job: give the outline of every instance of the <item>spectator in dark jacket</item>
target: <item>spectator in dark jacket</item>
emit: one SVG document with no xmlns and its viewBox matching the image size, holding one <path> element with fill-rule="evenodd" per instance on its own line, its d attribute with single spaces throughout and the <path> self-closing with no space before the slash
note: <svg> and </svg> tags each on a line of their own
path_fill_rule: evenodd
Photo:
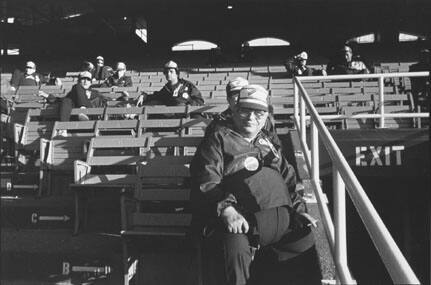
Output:
<svg viewBox="0 0 431 285">
<path fill-rule="evenodd" d="M 170 61 L 164 65 L 164 74 L 168 82 L 166 84 L 162 89 L 156 92 L 152 95 L 147 96 L 143 95 L 139 96 L 137 101 L 137 105 L 141 105 L 142 103 L 150 105 L 164 105 L 168 106 L 189 105 L 203 105 L 204 101 L 200 92 L 193 83 L 179 77 L 179 71 L 178 66 L 174 61 Z"/>
<path fill-rule="evenodd" d="M 111 67 L 109 66 L 105 66 L 104 63 L 104 59 L 102 56 L 98 56 L 96 59 L 96 66 L 93 71 L 92 76 L 95 80 L 104 80 L 111 76 L 113 73 L 113 71 Z"/>
<path fill-rule="evenodd" d="M 125 75 L 126 71 L 126 67 L 125 63 L 121 62 L 118 62 L 116 68 L 116 72 L 111 76 L 102 84 L 102 87 L 109 87 L 113 86 L 124 87 L 129 87 L 133 86 L 133 84 L 130 76 Z"/>
<path fill-rule="evenodd" d="M 411 87 L 414 103 L 414 107 L 417 112 L 420 106 L 421 112 L 425 112 L 429 110 L 428 109 L 430 98 L 431 91 L 430 90 L 431 86 L 430 81 L 430 77 L 411 77 Z M 431 69 L 430 52 L 428 49 L 422 49 L 420 54 L 419 62 L 410 66 L 409 70 L 410 72 L 429 71 L 431 74 Z"/>
<path fill-rule="evenodd" d="M 18 70 L 15 71 L 11 79 L 11 90 L 14 91 L 20 86 L 39 86 L 43 83 L 45 83 L 45 80 L 43 76 L 36 72 L 36 65 L 33 61 L 29 61 L 27 62 L 26 63 L 25 72 Z"/>
<path fill-rule="evenodd" d="M 358 55 L 354 57 L 352 51 L 351 47 L 345 45 L 339 52 L 333 60 L 328 63 L 326 71 L 328 75 L 343 74 L 366 74 L 371 73 L 365 64 Z"/>
<path fill-rule="evenodd" d="M 295 56 L 291 59 L 286 62 L 285 65 L 288 75 L 288 77 L 299 76 L 305 76 L 322 75 L 326 75 L 326 71 L 324 70 L 318 70 L 307 66 L 308 54 L 304 51 L 299 54 Z"/>
<path fill-rule="evenodd" d="M 93 63 L 92 63 L 88 61 L 84 61 L 81 66 L 80 69 L 80 71 L 90 71 L 88 72 L 93 73 L 95 68 L 94 67 Z"/>
<path fill-rule="evenodd" d="M 216 256 L 222 256 L 225 280 L 216 284 L 242 285 L 247 284 L 250 278 L 250 268 L 256 250 L 272 253 L 280 262 L 299 255 L 312 247 L 315 242 L 309 225 L 316 221 L 306 211 L 305 203 L 296 190 L 296 177 L 294 169 L 282 155 L 280 150 L 262 130 L 268 116 L 268 93 L 260 86 L 250 85 L 242 88 L 232 116 L 226 120 L 217 122 L 217 126 L 210 132 L 206 133 L 202 142 L 198 148 L 190 166 L 192 192 L 191 197 L 194 213 L 194 224 L 205 236 L 204 242 L 214 254 L 204 260 L 214 260 Z M 217 249 L 222 253 L 217 255 Z"/>
<path fill-rule="evenodd" d="M 107 99 L 103 96 L 96 90 L 90 90 L 91 82 L 91 73 L 87 71 L 84 71 L 79 74 L 78 83 L 74 85 L 67 95 L 61 99 L 59 112 L 61 121 L 69 121 L 70 119 L 71 110 L 74 108 L 79 108 L 83 109 L 90 108 L 105 107 Z M 80 113 L 78 116 L 79 120 L 89 120 L 89 117 L 85 113 Z M 59 135 L 63 136 L 67 136 L 67 132 L 63 131 L 59 132 Z M 51 102 L 56 99 L 49 95 L 47 99 Z"/>
</svg>

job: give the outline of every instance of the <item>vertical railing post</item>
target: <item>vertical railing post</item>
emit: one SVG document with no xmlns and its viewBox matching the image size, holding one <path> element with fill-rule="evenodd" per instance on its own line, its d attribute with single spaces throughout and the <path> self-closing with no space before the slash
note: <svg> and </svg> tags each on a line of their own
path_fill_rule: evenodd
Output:
<svg viewBox="0 0 431 285">
<path fill-rule="evenodd" d="M 311 158 L 312 164 L 311 162 L 312 168 L 312 179 L 317 183 L 319 183 L 320 179 L 319 166 L 320 168 L 319 161 L 319 148 L 318 131 L 316 126 L 314 122 L 312 120 L 311 123 Z"/>
<path fill-rule="evenodd" d="M 305 104 L 302 94 L 299 99 L 300 107 L 300 131 L 301 139 L 303 142 L 305 146 L 306 144 L 306 129 L 305 110 Z"/>
<path fill-rule="evenodd" d="M 293 84 L 294 92 L 294 118 L 297 119 L 298 119 L 299 115 L 299 110 L 298 105 L 299 107 L 298 96 L 298 88 L 297 83 L 294 77 L 293 81 L 294 85 Z"/>
<path fill-rule="evenodd" d="M 384 111 L 384 78 L 385 77 L 381 76 L 379 78 L 379 101 L 380 115 L 379 126 L 380 128 L 384 128 L 385 124 Z"/>
<path fill-rule="evenodd" d="M 345 279 L 344 282 L 349 279 L 348 283 L 352 283 L 353 279 L 348 269 L 347 262 L 347 252 L 346 229 L 346 214 L 345 185 L 335 164 L 333 164 L 332 170 L 333 174 L 334 208 L 334 224 L 335 258 L 334 256 L 335 261 L 340 267 L 344 269 L 342 273 L 341 279 Z"/>
</svg>

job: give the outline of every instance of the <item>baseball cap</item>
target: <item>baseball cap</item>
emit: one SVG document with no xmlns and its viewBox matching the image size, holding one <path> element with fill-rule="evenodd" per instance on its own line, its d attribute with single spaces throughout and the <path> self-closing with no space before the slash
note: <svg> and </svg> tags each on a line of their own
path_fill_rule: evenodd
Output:
<svg viewBox="0 0 431 285">
<path fill-rule="evenodd" d="M 228 96 L 229 96 L 232 91 L 237 91 L 241 90 L 242 87 L 249 85 L 249 82 L 245 79 L 241 77 L 237 77 L 236 79 L 230 80 L 226 86 L 226 92 Z"/>
<path fill-rule="evenodd" d="M 346 45 L 346 47 L 345 45 L 342 49 L 342 51 L 347 52 L 353 53 L 352 52 L 352 51 L 351 47 L 350 47 Z"/>
<path fill-rule="evenodd" d="M 164 66 L 163 72 L 166 73 L 167 71 L 167 70 L 171 69 L 175 69 L 176 73 L 179 74 L 179 71 L 177 63 L 171 60 L 167 62 Z"/>
<path fill-rule="evenodd" d="M 30 61 L 26 62 L 26 68 L 29 68 L 36 69 L 36 66 L 34 62 L 33 61 Z"/>
<path fill-rule="evenodd" d="M 248 108 L 258 110 L 268 111 L 268 101 L 267 103 L 268 96 L 268 92 L 262 86 L 258 85 L 248 85 L 241 88 L 237 104 L 240 107 Z"/>
<path fill-rule="evenodd" d="M 96 59 L 97 61 L 101 61 L 104 62 L 104 58 L 101 56 L 97 56 Z"/>
<path fill-rule="evenodd" d="M 308 58 L 308 54 L 304 51 L 302 52 L 296 56 L 298 59 L 302 59 L 307 60 Z"/>
<path fill-rule="evenodd" d="M 126 70 L 126 66 L 124 62 L 118 62 L 117 65 L 117 70 Z"/>
<path fill-rule="evenodd" d="M 171 60 L 172 61 L 168 61 L 164 66 L 164 69 L 178 69 L 178 66 L 176 62 L 175 64 L 175 62 Z"/>
<path fill-rule="evenodd" d="M 90 80 L 92 79 L 92 76 L 90 72 L 87 71 L 83 71 L 79 73 L 79 79 L 86 78 Z"/>
</svg>

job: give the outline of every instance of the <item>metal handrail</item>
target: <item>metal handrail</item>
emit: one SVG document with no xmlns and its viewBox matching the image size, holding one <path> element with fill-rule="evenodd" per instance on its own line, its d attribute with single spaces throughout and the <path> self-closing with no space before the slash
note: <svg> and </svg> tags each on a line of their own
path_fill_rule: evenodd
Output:
<svg viewBox="0 0 431 285">
<path fill-rule="evenodd" d="M 342 75 L 338 75 L 316 76 L 309 76 L 297 77 L 298 80 L 302 82 L 304 81 L 308 81 L 331 80 L 345 80 L 368 79 L 384 78 L 405 77 L 424 77 L 429 76 L 429 71 L 422 71 L 420 72 L 412 72 L 390 73 L 386 73 L 366 74 L 362 74 Z"/>
<path fill-rule="evenodd" d="M 382 113 L 346 116 L 342 115 L 331 115 L 319 116 L 301 81 L 313 80 L 379 78 L 381 95 L 380 102 L 383 107 L 383 78 L 390 77 L 404 77 L 428 76 L 429 72 L 416 72 L 414 73 L 396 73 L 356 75 L 323 76 L 294 78 L 294 120 L 297 128 L 300 132 L 300 139 L 306 163 L 312 175 L 312 183 L 314 187 L 320 211 L 322 212 L 323 222 L 331 248 L 339 279 L 342 284 L 356 284 L 350 273 L 347 263 L 345 196 L 345 183 L 347 187 L 348 193 L 379 253 L 394 283 L 411 284 L 419 284 L 419 281 L 378 214 L 355 175 L 325 125 L 322 119 L 341 118 L 357 118 L 362 117 L 379 118 L 384 126 L 384 117 L 422 117 L 429 116 L 429 113 L 389 114 Z M 335 226 L 331 219 L 327 205 L 323 201 L 323 192 L 319 182 L 319 154 L 318 141 L 319 135 L 333 163 L 334 205 L 334 212 Z M 306 118 L 311 119 L 311 152 L 306 141 Z M 308 117 L 305 113 L 306 107 L 310 113 Z"/>
</svg>

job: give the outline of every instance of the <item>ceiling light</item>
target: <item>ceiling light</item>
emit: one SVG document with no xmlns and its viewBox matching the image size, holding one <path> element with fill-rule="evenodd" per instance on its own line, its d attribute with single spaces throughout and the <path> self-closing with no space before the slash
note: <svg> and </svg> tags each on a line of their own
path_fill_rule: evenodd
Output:
<svg viewBox="0 0 431 285">
<path fill-rule="evenodd" d="M 63 19 L 69 19 L 81 16 L 83 14 L 81 13 L 76 13 L 78 14 L 74 14 L 68 15 L 63 17 Z"/>
</svg>

